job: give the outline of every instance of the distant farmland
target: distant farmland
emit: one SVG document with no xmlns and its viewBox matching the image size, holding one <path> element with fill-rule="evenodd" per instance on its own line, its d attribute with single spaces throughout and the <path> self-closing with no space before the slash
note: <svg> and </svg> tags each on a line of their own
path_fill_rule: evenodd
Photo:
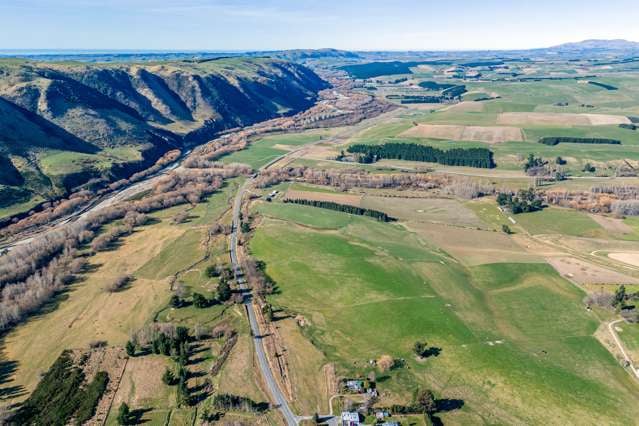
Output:
<svg viewBox="0 0 639 426">
<path fill-rule="evenodd" d="M 368 63 L 342 66 L 343 67 L 338 68 L 345 71 L 354 78 L 365 79 L 381 76 L 403 74 L 410 74 L 411 72 L 410 68 L 420 65 L 450 65 L 453 63 L 449 61 L 427 61 L 411 62 L 392 61 L 388 62 L 372 62 Z"/>
</svg>

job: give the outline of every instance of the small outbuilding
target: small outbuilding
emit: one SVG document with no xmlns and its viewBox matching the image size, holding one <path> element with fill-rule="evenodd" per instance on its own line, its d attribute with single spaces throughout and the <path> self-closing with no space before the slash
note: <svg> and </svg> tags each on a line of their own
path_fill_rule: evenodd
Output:
<svg viewBox="0 0 639 426">
<path fill-rule="evenodd" d="M 359 415 L 357 412 L 342 412 L 341 417 L 341 426 L 360 426 Z"/>
</svg>

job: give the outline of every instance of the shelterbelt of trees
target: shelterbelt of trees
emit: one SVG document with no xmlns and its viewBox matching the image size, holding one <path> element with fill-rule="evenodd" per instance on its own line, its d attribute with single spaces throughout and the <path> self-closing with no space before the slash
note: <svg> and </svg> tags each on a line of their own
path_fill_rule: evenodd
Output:
<svg viewBox="0 0 639 426">
<path fill-rule="evenodd" d="M 543 144 L 552 146 L 556 145 L 560 143 L 568 143 L 591 144 L 607 144 L 620 145 L 621 141 L 616 139 L 600 138 L 590 138 L 568 137 L 541 137 L 538 142 Z"/>
<path fill-rule="evenodd" d="M 432 162 L 445 165 L 475 167 L 476 168 L 494 168 L 496 165 L 494 161 L 492 151 L 485 148 L 455 148 L 447 150 L 443 150 L 429 146 L 410 143 L 387 143 L 380 145 L 372 145 L 358 144 L 352 145 L 348 148 L 348 152 L 362 154 L 358 160 L 363 163 L 372 163 L 382 159 L 395 159 L 411 161 Z"/>
<path fill-rule="evenodd" d="M 284 202 L 322 208 L 344 212 L 351 214 L 371 217 L 384 222 L 388 222 L 394 220 L 394 219 L 383 212 L 371 209 L 363 208 L 355 206 L 326 201 L 302 199 L 285 199 Z"/>
</svg>

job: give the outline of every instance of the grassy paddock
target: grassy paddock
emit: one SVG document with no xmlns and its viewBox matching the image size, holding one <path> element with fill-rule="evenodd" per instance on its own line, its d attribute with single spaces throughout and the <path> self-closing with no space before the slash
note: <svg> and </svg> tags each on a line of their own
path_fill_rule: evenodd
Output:
<svg viewBox="0 0 639 426">
<path fill-rule="evenodd" d="M 282 291 L 271 299 L 274 304 L 305 316 L 312 323 L 302 331 L 324 354 L 326 361 L 335 362 L 343 375 L 365 375 L 370 369 L 366 361 L 387 353 L 406 360 L 408 366 L 383 375 L 389 377 L 378 384 L 383 392 L 391 392 L 386 401 L 405 401 L 417 386 L 430 386 L 439 395 L 464 399 L 464 409 L 443 414 L 443 422 L 533 423 L 537 422 L 558 423 L 592 419 L 588 423 L 622 423 L 630 421 L 639 413 L 633 402 L 638 387 L 593 336 L 598 324 L 581 306 L 582 293 L 557 275 L 550 266 L 543 264 L 491 264 L 466 268 L 433 246 L 395 224 L 380 224 L 359 216 L 340 223 L 334 216 L 342 213 L 318 211 L 311 217 L 293 206 L 283 205 L 267 213 L 278 218 L 266 220 L 251 242 L 251 251 L 267 263 L 269 272 Z M 421 338 L 442 349 L 441 355 L 424 362 L 416 361 L 411 353 L 412 344 Z M 332 226 L 313 230 L 298 225 L 316 227 L 320 216 Z M 310 371 L 306 380 L 317 380 Z"/>
</svg>

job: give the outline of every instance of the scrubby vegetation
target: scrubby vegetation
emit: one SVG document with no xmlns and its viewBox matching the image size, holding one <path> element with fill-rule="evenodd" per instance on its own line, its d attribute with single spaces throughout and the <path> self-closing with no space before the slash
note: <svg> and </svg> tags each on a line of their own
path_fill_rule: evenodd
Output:
<svg viewBox="0 0 639 426">
<path fill-rule="evenodd" d="M 569 137 L 541 137 L 538 142 L 543 144 L 552 146 L 557 145 L 560 143 L 567 143 L 590 144 L 607 144 L 620 145 L 621 141 L 616 139 L 600 138 L 591 138 Z"/>
<path fill-rule="evenodd" d="M 394 220 L 385 213 L 380 211 L 358 207 L 356 206 L 341 204 L 333 202 L 301 199 L 287 199 L 283 202 L 304 205 L 334 210 L 356 215 L 372 217 L 380 221 L 386 222 Z"/>
<path fill-rule="evenodd" d="M 372 145 L 358 144 L 349 146 L 348 152 L 361 154 L 359 162 L 370 163 L 383 159 L 395 159 L 411 161 L 433 162 L 446 165 L 475 167 L 478 168 L 491 168 L 496 167 L 493 158 L 493 154 L 490 150 L 483 148 L 454 148 L 447 150 L 442 150 L 430 146 L 408 143 L 387 143 L 380 145 Z"/>
</svg>

